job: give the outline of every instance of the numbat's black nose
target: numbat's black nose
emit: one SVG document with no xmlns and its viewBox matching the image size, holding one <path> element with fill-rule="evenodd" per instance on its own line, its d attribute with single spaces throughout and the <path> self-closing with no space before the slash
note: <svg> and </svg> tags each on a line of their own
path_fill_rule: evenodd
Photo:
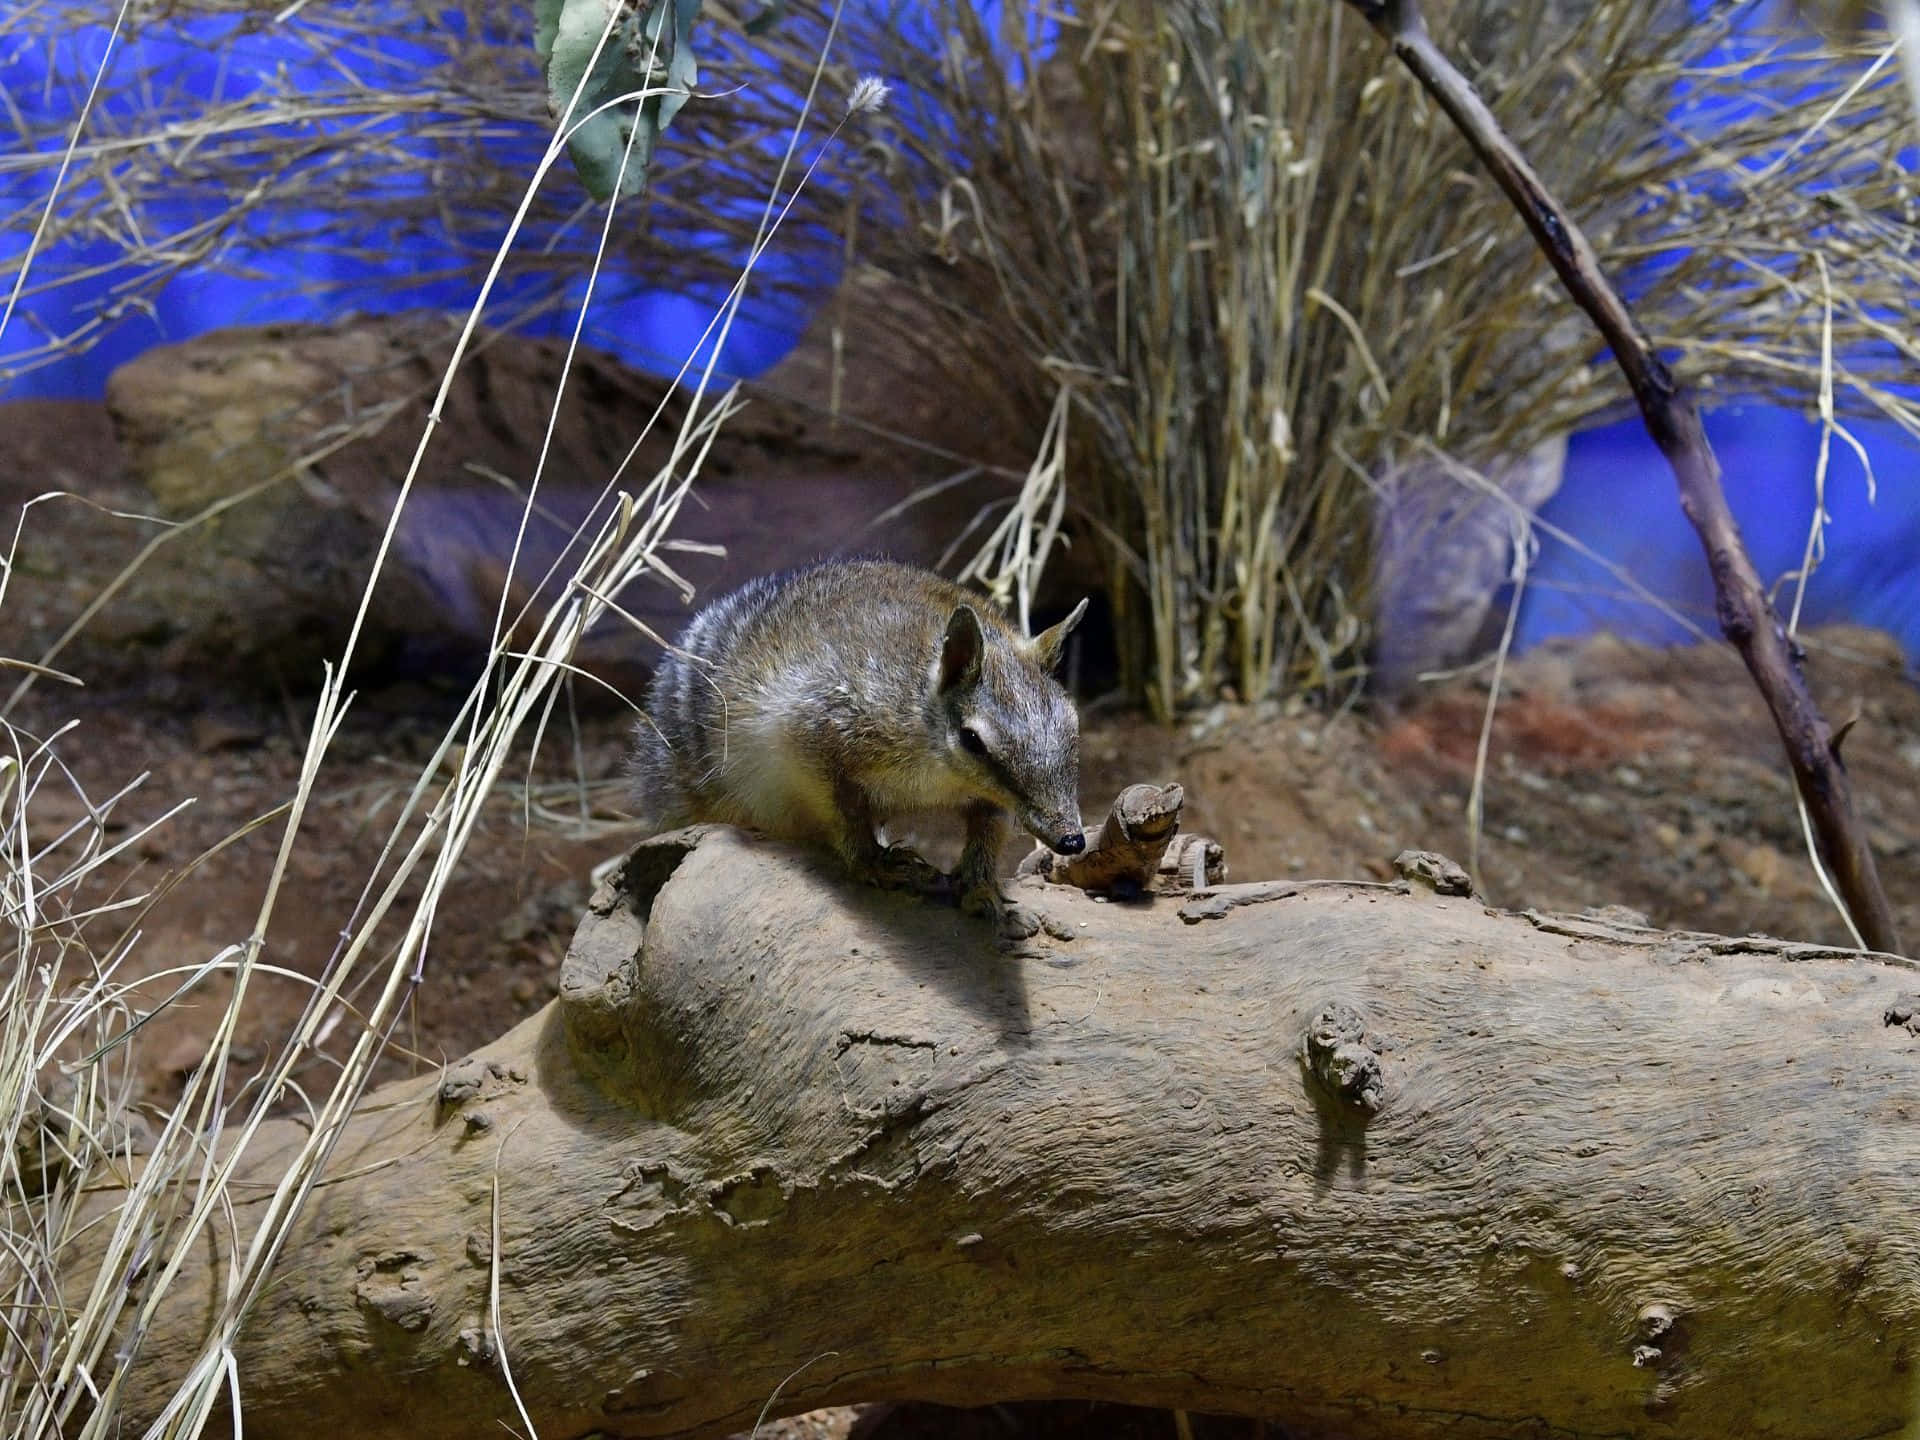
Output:
<svg viewBox="0 0 1920 1440">
<path fill-rule="evenodd" d="M 1075 832 L 1060 837 L 1052 843 L 1052 848 L 1055 852 L 1065 855 L 1073 855 L 1081 853 L 1085 848 L 1085 838 L 1083 832 Z"/>
</svg>

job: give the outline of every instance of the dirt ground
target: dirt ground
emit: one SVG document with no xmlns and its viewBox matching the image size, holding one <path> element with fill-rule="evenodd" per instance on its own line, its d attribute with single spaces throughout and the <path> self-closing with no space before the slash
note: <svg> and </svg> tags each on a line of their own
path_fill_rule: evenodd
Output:
<svg viewBox="0 0 1920 1440">
<path fill-rule="evenodd" d="M 1808 866 L 1787 774 L 1760 701 L 1726 648 L 1651 650 L 1604 639 L 1533 653 L 1508 666 L 1487 746 L 1484 832 L 1477 859 L 1483 892 L 1495 905 L 1565 910 L 1619 903 L 1661 926 L 1845 942 L 1846 931 Z M 1085 724 L 1083 791 L 1089 824 L 1125 783 L 1176 778 L 1188 788 L 1187 826 L 1223 841 L 1233 878 L 1384 875 L 1399 849 L 1429 848 L 1469 861 L 1467 807 L 1491 673 L 1484 670 L 1439 683 L 1396 714 L 1324 713 L 1301 701 L 1217 708 L 1170 732 L 1133 715 L 1096 711 Z M 104 694 L 42 679 L 9 712 L 18 730 L 42 740 L 72 721 L 56 748 L 72 778 L 50 774 L 29 809 L 35 839 L 51 841 L 140 774 L 145 780 L 108 818 L 110 838 L 187 803 L 89 882 L 94 902 L 180 880 L 139 922 L 138 971 L 192 965 L 249 936 L 286 820 L 274 812 L 294 792 L 311 700 L 291 693 L 276 703 L 221 694 L 216 678 L 156 679 L 153 686 Z M 547 1002 L 594 867 L 638 837 L 621 819 L 625 713 L 604 707 L 557 719 L 540 751 L 493 800 L 434 923 L 422 976 L 385 1075 L 438 1067 Z M 268 962 L 308 977 L 322 970 L 359 903 L 407 790 L 456 712 L 451 685 L 406 681 L 359 696 L 322 772 L 263 951 Z M 1892 642 L 1869 631 L 1832 631 L 1809 637 L 1810 669 L 1830 718 L 1858 717 L 1844 750 L 1902 935 L 1920 945 L 1920 698 Z M 17 576 L 0 618 L 0 653 L 34 658 L 131 543 L 111 526 L 34 513 L 35 534 L 70 533 L 64 557 Z M 1058 1433 L 1173 1434 L 1169 1417 L 1037 1422 L 1011 1407 L 962 1419 L 910 1408 L 809 1420 L 788 1435 L 888 1437 Z M 156 1018 L 140 1037 L 139 1064 L 150 1100 L 163 1102 L 202 1055 L 203 1034 L 229 993 L 214 979 Z M 249 997 L 233 1056 L 237 1086 L 281 1040 L 308 997 L 296 981 L 264 979 Z M 36 490 L 62 465 L 85 467 L 97 438 L 78 426 L 42 435 Z M 123 918 L 104 916 L 89 937 L 102 946 Z M 16 468 L 6 498 L 15 511 L 26 492 Z M 144 1000 L 157 1003 L 172 983 L 156 980 Z"/>
</svg>

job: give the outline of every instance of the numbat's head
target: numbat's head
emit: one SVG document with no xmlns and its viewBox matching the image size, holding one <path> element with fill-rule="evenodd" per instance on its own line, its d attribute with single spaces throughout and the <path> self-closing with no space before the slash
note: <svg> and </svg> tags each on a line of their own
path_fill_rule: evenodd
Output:
<svg viewBox="0 0 1920 1440">
<path fill-rule="evenodd" d="M 1010 812 L 1026 830 L 1059 854 L 1078 854 L 1085 845 L 1077 799 L 1079 750 L 1077 713 L 1067 694 L 1051 673 L 1067 636 L 1086 610 L 1084 599 L 1065 620 L 1028 641 L 991 645 L 973 606 L 957 605 L 946 624 L 934 670 L 933 719 L 936 734 L 944 741 L 946 765 L 968 790 Z"/>
</svg>

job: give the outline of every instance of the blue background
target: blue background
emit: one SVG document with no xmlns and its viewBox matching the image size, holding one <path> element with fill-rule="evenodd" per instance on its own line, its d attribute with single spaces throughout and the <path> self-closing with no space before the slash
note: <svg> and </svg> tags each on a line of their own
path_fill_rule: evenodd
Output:
<svg viewBox="0 0 1920 1440">
<path fill-rule="evenodd" d="M 338 319 L 347 305 L 393 310 L 425 306 L 463 312 L 471 300 L 471 284 L 409 284 L 431 261 L 417 245 L 351 229 L 349 216 L 309 216 L 315 237 L 337 226 L 350 245 L 285 245 L 286 216 L 276 217 L 274 247 L 249 246 L 244 230 L 224 248 L 221 265 L 179 275 L 97 344 L 80 354 L 9 376 L 7 359 L 80 325 L 108 300 L 115 273 L 88 281 L 70 279 L 78 270 L 115 261 L 117 244 L 60 245 L 37 258 L 28 294 L 0 342 L 0 397 L 99 398 L 110 370 L 149 347 L 229 325 Z M 1878 503 L 1869 504 L 1865 475 L 1849 447 L 1835 442 L 1826 488 L 1827 558 L 1809 585 L 1805 621 L 1854 620 L 1887 628 L 1920 657 L 1920 484 L 1915 484 L 1916 446 L 1888 423 L 1849 425 L 1873 457 Z M 1713 633 L 1711 595 L 1698 543 L 1681 515 L 1671 474 L 1635 418 L 1573 437 L 1563 486 L 1540 515 Z M 1764 579 L 1772 581 L 1799 564 L 1813 507 L 1818 428 L 1803 417 L 1769 407 L 1714 412 L 1707 427 L 1721 458 L 1729 497 Z M 234 18 L 201 19 L 149 27 L 114 56 L 114 74 L 157 66 L 181 97 L 240 96 L 279 66 L 324 85 L 334 78 L 308 48 Z M 1521 646 L 1604 627 L 1638 639 L 1676 641 L 1688 637 L 1687 623 L 1637 599 L 1600 565 L 1543 534 L 1516 631 Z M 713 313 L 713 299 L 664 292 L 631 275 L 603 275 L 585 339 L 646 370 L 673 372 Z M 46 121 L 55 136 L 71 125 L 84 94 L 73 82 L 97 68 L 107 32 L 80 30 L 49 41 L 24 31 L 0 39 L 0 88 L 30 126 Z M 756 297 L 736 325 L 722 369 L 750 377 L 778 361 L 807 319 L 791 302 Z M 0 235 L 0 253 L 17 254 L 25 241 L 19 216 L 43 203 L 52 171 L 0 161 L 0 204 L 15 216 Z M 87 134 L 130 131 L 138 119 L 110 94 Z M 545 138 L 530 129 L 523 141 L 502 140 L 528 171 Z M 566 333 L 572 314 L 562 305 L 525 327 L 537 332 Z M 411 57 L 403 29 L 381 53 L 400 75 Z M 213 200 L 185 196 L 177 224 L 210 212 Z M 510 290 L 489 317 L 504 314 L 531 295 Z M 1737 124 L 1740 117 L 1721 108 L 1706 124 Z M 372 249 L 383 261 L 339 253 L 340 248 Z M 422 146 L 426 145 L 396 127 L 394 144 Z M 569 171 L 547 184 L 578 188 Z M 1687 116 L 1687 97 L 1676 96 L 1674 117 Z"/>
</svg>

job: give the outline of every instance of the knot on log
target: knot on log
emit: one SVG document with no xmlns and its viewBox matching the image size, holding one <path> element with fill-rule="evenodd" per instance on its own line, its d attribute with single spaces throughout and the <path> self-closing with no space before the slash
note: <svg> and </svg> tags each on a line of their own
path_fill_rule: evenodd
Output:
<svg viewBox="0 0 1920 1440">
<path fill-rule="evenodd" d="M 493 1116 L 482 1102 L 495 1100 L 525 1084 L 529 1074 L 524 1067 L 469 1056 L 447 1067 L 436 1093 L 436 1123 L 443 1122 L 457 1112 L 462 1112 L 466 1139 L 475 1138 L 493 1129 Z"/>
<path fill-rule="evenodd" d="M 1886 1007 L 1883 1014 L 1883 1024 L 1888 1027 L 1904 1028 L 1911 1034 L 1920 1034 L 1920 994 L 1907 994 L 1899 997 Z"/>
<path fill-rule="evenodd" d="M 1392 862 L 1396 873 L 1408 882 L 1426 887 L 1438 895 L 1467 897 L 1472 895 L 1472 881 L 1467 871 L 1449 858 L 1436 852 L 1410 849 L 1401 851 Z"/>
<path fill-rule="evenodd" d="M 461 1367 L 479 1367 L 489 1371 L 495 1368 L 497 1351 L 492 1338 L 482 1327 L 470 1326 L 459 1331 L 455 1364 Z"/>
<path fill-rule="evenodd" d="M 698 826 L 654 836 L 640 844 L 595 891 L 563 961 L 559 989 L 559 1006 L 571 1046 L 583 1067 L 609 1088 L 654 1114 L 647 1098 L 657 1077 L 635 1073 L 644 1057 L 658 1069 L 657 1048 L 635 1033 L 644 1022 L 640 968 L 654 902 L 680 865 L 715 826 Z"/>
<path fill-rule="evenodd" d="M 1673 1332 L 1677 1316 L 1669 1306 L 1658 1302 L 1643 1307 L 1636 1317 L 1637 1332 L 1644 1343 L 1656 1346 Z"/>
<path fill-rule="evenodd" d="M 353 1288 L 354 1301 L 361 1310 L 408 1334 L 418 1334 L 428 1329 L 438 1307 L 426 1279 L 433 1267 L 433 1257 L 430 1252 L 402 1250 L 361 1259 L 357 1268 L 358 1278 Z"/>
<path fill-rule="evenodd" d="M 1308 1027 L 1304 1059 L 1310 1072 L 1333 1098 L 1370 1116 L 1378 1112 L 1384 1100 L 1384 1078 L 1379 1054 L 1365 1042 L 1365 1024 L 1357 1011 L 1345 1003 L 1335 1003 L 1318 1012 Z"/>
<path fill-rule="evenodd" d="M 1675 1308 L 1665 1303 L 1654 1302 L 1644 1306 L 1636 1317 L 1636 1333 L 1631 1355 L 1633 1367 L 1653 1371 L 1657 1382 L 1645 1401 L 1648 1412 L 1657 1412 L 1672 1402 L 1679 1382 L 1678 1374 L 1688 1341 L 1683 1315 Z"/>
<path fill-rule="evenodd" d="M 1020 864 L 1017 873 L 1126 900 L 1148 891 L 1178 827 L 1184 803 L 1184 788 L 1176 783 L 1157 785 L 1141 783 L 1128 786 L 1119 793 L 1105 819 L 1087 832 L 1084 850 L 1071 857 L 1057 855 L 1045 846 L 1037 846 Z"/>
<path fill-rule="evenodd" d="M 1159 870 L 1163 889 L 1199 890 L 1222 883 L 1228 874 L 1223 845 L 1211 838 L 1189 832 L 1181 832 L 1169 843 L 1160 861 Z"/>
</svg>

